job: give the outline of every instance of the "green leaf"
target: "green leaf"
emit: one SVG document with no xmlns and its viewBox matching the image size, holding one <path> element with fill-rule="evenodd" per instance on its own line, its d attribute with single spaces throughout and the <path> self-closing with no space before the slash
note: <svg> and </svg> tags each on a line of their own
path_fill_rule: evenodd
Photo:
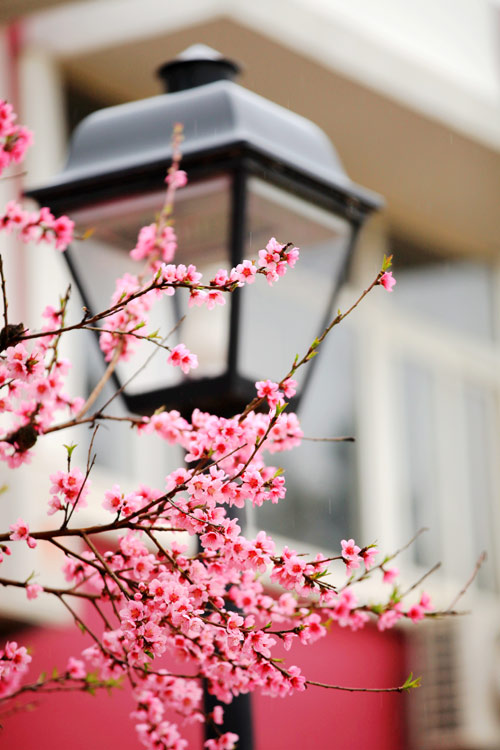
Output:
<svg viewBox="0 0 500 750">
<path fill-rule="evenodd" d="M 95 232 L 95 228 L 87 228 L 81 237 L 82 240 L 86 240 L 90 238 L 94 233 Z"/>
<path fill-rule="evenodd" d="M 388 256 L 387 257 L 384 253 L 381 271 L 384 272 L 391 268 L 393 255 L 392 254 Z"/>
<path fill-rule="evenodd" d="M 408 690 L 420 687 L 421 685 L 421 677 L 414 678 L 411 671 L 405 682 L 401 687 L 402 690 Z"/>
<path fill-rule="evenodd" d="M 8 491 L 8 485 L 6 484 L 4 484 L 0 486 L 0 495 Z"/>
<path fill-rule="evenodd" d="M 280 416 L 288 406 L 288 401 L 287 403 L 286 401 L 281 404 L 277 404 L 276 406 L 276 410 L 275 412 L 276 416 Z"/>
<path fill-rule="evenodd" d="M 58 678 L 59 674 L 58 670 L 55 666 L 52 671 L 52 673 L 51 678 L 55 680 L 56 679 Z"/>
<path fill-rule="evenodd" d="M 73 443 L 69 445 L 63 443 L 63 447 L 65 447 L 67 451 L 67 455 L 68 459 L 71 459 L 73 451 L 77 446 L 77 444 L 73 444 Z"/>
<path fill-rule="evenodd" d="M 42 683 L 46 680 L 47 674 L 44 670 L 39 676 L 37 680 L 37 683 Z"/>
<path fill-rule="evenodd" d="M 144 653 L 152 660 L 154 659 L 154 655 L 151 651 L 144 649 Z"/>
<path fill-rule="evenodd" d="M 84 625 L 81 622 L 77 621 L 77 623 L 76 623 L 80 630 L 83 634 L 86 634 L 86 629 Z"/>
<path fill-rule="evenodd" d="M 395 603 L 399 603 L 401 600 L 401 595 L 400 595 L 398 586 L 395 586 L 391 594 L 390 599 L 391 601 Z"/>
</svg>

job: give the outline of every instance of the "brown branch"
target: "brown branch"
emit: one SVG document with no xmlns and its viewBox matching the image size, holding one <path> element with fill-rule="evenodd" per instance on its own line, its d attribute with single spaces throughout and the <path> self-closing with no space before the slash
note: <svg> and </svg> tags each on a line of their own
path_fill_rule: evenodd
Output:
<svg viewBox="0 0 500 750">
<path fill-rule="evenodd" d="M 122 346 L 121 344 L 114 350 L 112 358 L 107 367 L 104 373 L 83 406 L 74 418 L 75 423 L 78 424 L 78 420 L 86 413 L 95 402 L 115 370 L 122 352 Z"/>
<path fill-rule="evenodd" d="M 59 589 L 47 586 L 43 586 L 43 592 L 54 595 L 58 597 L 66 595 L 83 598 L 92 601 L 99 598 L 99 594 L 94 594 L 77 591 L 73 589 Z M 0 585 L 7 587 L 7 586 L 22 588 L 26 588 L 31 584 L 27 581 L 23 582 L 4 578 L 0 578 Z"/>
<path fill-rule="evenodd" d="M 412 591 L 418 587 L 422 582 L 437 570 L 441 567 L 442 563 L 438 562 L 409 588 L 402 594 L 400 595 L 401 599 L 405 597 Z"/>
<path fill-rule="evenodd" d="M 3 266 L 3 260 L 0 254 L 0 274 L 1 286 L 3 301 L 4 330 L 7 331 L 8 325 L 8 303 L 6 289 L 6 285 Z"/>
<path fill-rule="evenodd" d="M 82 532 L 82 537 L 89 548 L 95 555 L 98 560 L 99 560 L 105 571 L 112 579 L 116 584 L 125 597 L 126 599 L 130 599 L 131 595 L 126 589 L 123 584 L 115 573 L 108 565 L 104 559 L 95 546 L 89 538 L 86 533 Z"/>
<path fill-rule="evenodd" d="M 470 577 L 464 586 L 457 595 L 452 601 L 444 614 L 449 614 L 454 608 L 457 603 L 460 599 L 466 592 L 475 579 L 481 567 L 486 560 L 487 559 L 487 555 L 486 551 L 483 551 L 476 562 L 474 569 Z"/>
<path fill-rule="evenodd" d="M 401 686 L 386 688 L 369 688 L 349 687 L 329 684 L 310 680 L 306 680 L 306 685 L 316 686 L 324 688 L 342 691 L 353 692 L 378 693 L 386 693 L 395 692 L 402 693 L 408 689 Z"/>
<path fill-rule="evenodd" d="M 304 436 L 300 439 L 303 441 L 318 442 L 355 442 L 356 438 L 352 436 L 330 437 L 321 438 L 319 437 L 308 437 Z"/>
</svg>

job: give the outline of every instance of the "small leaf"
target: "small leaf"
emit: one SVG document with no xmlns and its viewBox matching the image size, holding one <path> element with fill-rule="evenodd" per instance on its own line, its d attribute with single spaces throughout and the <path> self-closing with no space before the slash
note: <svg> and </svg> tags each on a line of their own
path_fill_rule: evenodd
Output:
<svg viewBox="0 0 500 750">
<path fill-rule="evenodd" d="M 392 254 L 388 256 L 384 254 L 381 271 L 384 272 L 391 268 L 393 255 Z"/>
<path fill-rule="evenodd" d="M 280 416 L 288 406 L 288 401 L 287 403 L 286 401 L 281 404 L 277 404 L 276 409 L 276 413 L 275 411 L 276 416 Z"/>
<path fill-rule="evenodd" d="M 54 680 L 58 678 L 59 674 L 58 670 L 55 666 L 52 671 L 52 673 L 51 678 Z"/>
<path fill-rule="evenodd" d="M 73 451 L 77 446 L 77 444 L 73 444 L 67 445 L 68 444 L 63 444 L 63 447 L 65 447 L 67 451 L 67 455 L 68 459 L 71 459 Z"/>
<path fill-rule="evenodd" d="M 421 687 L 421 677 L 414 678 L 411 671 L 405 682 L 401 687 L 402 690 L 409 690 L 415 688 Z"/>
<path fill-rule="evenodd" d="M 82 236 L 81 237 L 82 240 L 86 240 L 90 238 L 95 232 L 95 228 L 91 227 L 87 229 L 86 229 Z"/>
<path fill-rule="evenodd" d="M 30 575 L 26 578 L 25 582 L 25 586 L 26 585 L 35 577 L 36 573 L 35 571 L 32 571 Z"/>
</svg>

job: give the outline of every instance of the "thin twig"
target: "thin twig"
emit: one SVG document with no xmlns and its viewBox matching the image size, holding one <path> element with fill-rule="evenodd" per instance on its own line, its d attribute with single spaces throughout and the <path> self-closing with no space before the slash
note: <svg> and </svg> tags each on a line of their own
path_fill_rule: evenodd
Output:
<svg viewBox="0 0 500 750">
<path fill-rule="evenodd" d="M 316 686 L 336 690 L 351 692 L 380 693 L 398 692 L 399 693 L 406 692 L 406 689 L 402 686 L 387 688 L 368 688 L 350 687 L 328 684 L 310 680 L 306 680 L 306 685 Z"/>
<path fill-rule="evenodd" d="M 8 314 L 7 312 L 8 308 L 8 304 L 5 279 L 3 267 L 3 260 L 0 254 L 0 273 L 1 285 L 3 301 L 3 306 L 4 328 L 7 333 L 8 319 Z"/>
<path fill-rule="evenodd" d="M 476 562 L 474 569 L 470 577 L 464 586 L 450 604 L 445 613 L 446 614 L 450 613 L 451 609 L 452 611 L 460 599 L 466 592 L 475 579 L 481 567 L 486 560 L 487 559 L 487 555 L 486 551 L 483 551 Z"/>
<path fill-rule="evenodd" d="M 302 441 L 319 442 L 355 442 L 356 438 L 352 436 L 330 437 L 321 438 L 319 437 L 307 437 L 303 436 L 301 439 Z"/>
<path fill-rule="evenodd" d="M 415 589 L 426 579 L 437 570 L 441 567 L 442 563 L 438 562 L 428 571 L 423 575 L 411 586 L 404 593 L 400 595 L 402 598 L 406 597 L 409 593 Z"/>
<path fill-rule="evenodd" d="M 97 326 L 82 325 L 81 329 L 101 333 L 108 333 L 114 335 L 125 337 L 130 336 L 137 339 L 148 341 L 165 350 L 169 351 L 170 349 L 162 343 L 149 335 L 144 335 L 138 334 L 133 331 L 126 331 L 102 328 Z"/>
<path fill-rule="evenodd" d="M 89 538 L 87 534 L 82 533 L 82 537 L 87 545 L 95 555 L 100 562 L 103 567 L 105 572 L 109 575 L 119 588 L 125 597 L 127 599 L 131 598 L 131 595 L 126 589 L 116 574 L 108 565 L 104 559 L 95 546 Z"/>
<path fill-rule="evenodd" d="M 80 418 L 84 416 L 97 399 L 116 368 L 118 362 L 122 352 L 122 346 L 121 344 L 114 350 L 112 358 L 102 376 L 83 406 L 74 418 L 76 424 Z"/>
</svg>

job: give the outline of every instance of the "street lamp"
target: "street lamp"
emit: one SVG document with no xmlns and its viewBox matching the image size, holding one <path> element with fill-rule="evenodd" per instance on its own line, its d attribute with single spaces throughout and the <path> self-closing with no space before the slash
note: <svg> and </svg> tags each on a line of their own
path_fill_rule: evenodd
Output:
<svg viewBox="0 0 500 750">
<path fill-rule="evenodd" d="M 208 314 L 193 308 L 167 343 L 181 341 L 199 355 L 200 367 L 187 376 L 165 366 L 160 356 L 122 391 L 127 407 L 134 413 L 149 414 L 162 405 L 189 414 L 195 406 L 222 415 L 236 414 L 255 394 L 254 381 L 263 377 L 279 380 L 288 370 L 296 353 L 305 350 L 329 318 L 338 288 L 345 276 L 359 230 L 370 213 L 381 205 L 379 197 L 351 183 L 326 135 L 311 122 L 233 83 L 239 67 L 205 45 L 195 45 L 158 70 L 168 90 L 167 94 L 102 110 L 87 117 L 74 132 L 66 168 L 47 185 L 26 193 L 57 214 L 67 213 L 82 230 L 93 228 L 92 237 L 67 250 L 66 257 L 86 307 L 93 313 L 107 308 L 115 278 L 134 266 L 127 253 L 135 245 L 139 228 L 151 222 L 163 203 L 165 173 L 173 155 L 170 139 L 175 123 L 183 123 L 182 166 L 188 173 L 189 185 L 177 192 L 174 214 L 179 247 L 174 262 L 194 263 L 207 280 L 221 267 L 230 269 L 247 257 L 254 257 L 271 237 L 300 246 L 301 258 L 295 269 L 279 282 L 278 289 L 269 294 L 264 283 L 248 286 L 229 296 L 226 305 Z M 164 301 L 151 326 L 173 330 L 185 311 L 188 295 L 180 292 Z M 117 385 L 122 385 L 140 364 L 134 359 L 116 369 Z"/>
</svg>

